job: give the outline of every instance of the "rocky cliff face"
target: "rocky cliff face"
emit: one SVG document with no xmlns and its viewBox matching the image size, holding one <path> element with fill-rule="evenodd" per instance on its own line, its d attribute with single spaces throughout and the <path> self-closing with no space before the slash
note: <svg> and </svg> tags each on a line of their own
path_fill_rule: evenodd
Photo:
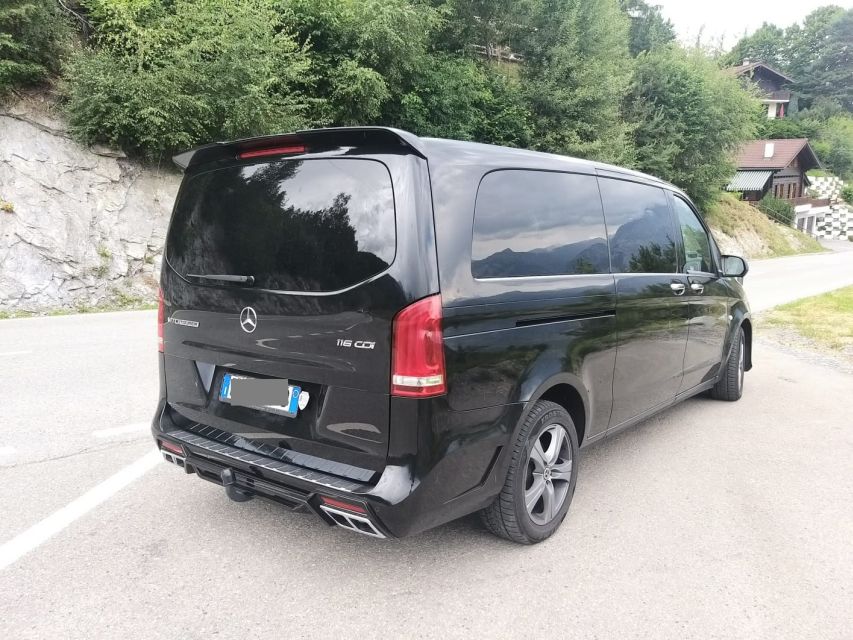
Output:
<svg viewBox="0 0 853 640">
<path fill-rule="evenodd" d="M 37 311 L 60 307 L 68 308 L 127 302 L 131 300 L 155 301 L 164 234 L 181 177 L 169 167 L 160 171 L 144 168 L 128 160 L 119 152 L 81 146 L 70 139 L 63 123 L 45 108 L 31 101 L 0 108 L 0 311 Z"/>
</svg>

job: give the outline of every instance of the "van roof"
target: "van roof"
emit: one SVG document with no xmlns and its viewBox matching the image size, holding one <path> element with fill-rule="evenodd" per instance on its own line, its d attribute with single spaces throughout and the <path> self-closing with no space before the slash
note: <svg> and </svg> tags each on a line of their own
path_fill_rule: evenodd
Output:
<svg viewBox="0 0 853 640">
<path fill-rule="evenodd" d="M 594 171 L 603 175 L 612 175 L 619 174 L 661 184 L 680 192 L 678 187 L 657 177 L 637 171 L 611 164 L 563 155 L 481 143 L 437 138 L 418 138 L 423 145 L 424 155 L 430 159 L 440 156 L 442 161 L 449 164 L 460 164 L 479 161 L 486 156 L 493 163 L 505 162 L 516 164 L 533 161 L 539 168 L 552 168 L 556 170 L 579 170 Z"/>
<path fill-rule="evenodd" d="M 514 165 L 530 163 L 541 169 L 564 170 L 579 170 L 617 177 L 631 177 L 658 184 L 680 192 L 677 187 L 654 176 L 615 165 L 555 154 L 474 142 L 438 138 L 420 137 L 406 131 L 389 127 L 366 126 L 362 127 L 345 127 L 323 128 L 242 139 L 229 142 L 218 142 L 196 148 L 174 156 L 174 163 L 185 170 L 198 165 L 234 157 L 243 152 L 277 146 L 318 143 L 334 143 L 342 146 L 383 145 L 406 148 L 426 159 L 444 164 L 461 164 L 480 163 L 487 159 L 490 164 L 499 164 L 503 162 Z"/>
</svg>

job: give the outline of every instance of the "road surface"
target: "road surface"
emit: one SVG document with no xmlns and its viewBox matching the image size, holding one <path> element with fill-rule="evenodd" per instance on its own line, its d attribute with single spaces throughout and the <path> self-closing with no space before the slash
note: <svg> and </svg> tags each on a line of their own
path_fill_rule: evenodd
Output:
<svg viewBox="0 0 853 640">
<path fill-rule="evenodd" d="M 815 295 L 853 284 L 853 251 L 849 250 L 853 243 L 834 240 L 831 245 L 835 251 L 821 254 L 805 255 L 763 260 L 750 261 L 748 273 L 744 283 L 753 312 L 760 311 L 804 297 Z"/>
<path fill-rule="evenodd" d="M 0 637 L 5 638 L 475 638 L 564 637 L 603 638 L 850 638 L 853 627 L 853 431 L 848 408 L 853 377 L 758 344 L 743 400 L 734 404 L 695 398 L 584 452 L 576 496 L 568 519 L 553 539 L 534 547 L 519 547 L 489 536 L 473 516 L 402 541 L 378 541 L 326 527 L 310 515 L 293 514 L 260 499 L 239 505 L 227 500 L 222 490 L 157 460 L 146 429 L 157 397 L 155 314 L 151 311 L 0 321 Z M 793 258 L 784 288 L 768 263 L 755 263 L 747 281 L 760 303 L 812 288 L 798 273 L 808 263 L 834 271 L 836 257 Z"/>
</svg>

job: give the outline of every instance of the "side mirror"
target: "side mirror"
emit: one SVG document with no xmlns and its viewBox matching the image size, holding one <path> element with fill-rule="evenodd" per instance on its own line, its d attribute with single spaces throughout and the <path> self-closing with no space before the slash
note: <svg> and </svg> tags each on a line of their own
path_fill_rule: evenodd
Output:
<svg viewBox="0 0 853 640">
<path fill-rule="evenodd" d="M 725 277 L 729 277 L 742 278 L 747 274 L 749 269 L 746 260 L 739 256 L 727 255 L 722 255 L 722 275 Z"/>
</svg>

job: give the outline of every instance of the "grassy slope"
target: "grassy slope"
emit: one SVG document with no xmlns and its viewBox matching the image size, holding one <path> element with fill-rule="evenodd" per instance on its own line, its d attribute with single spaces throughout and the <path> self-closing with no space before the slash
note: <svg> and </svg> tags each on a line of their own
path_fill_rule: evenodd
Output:
<svg viewBox="0 0 853 640">
<path fill-rule="evenodd" d="M 766 315 L 764 321 L 773 326 L 792 328 L 802 335 L 824 346 L 834 350 L 845 350 L 853 346 L 853 287 L 846 287 L 832 292 L 804 299 L 775 308 Z"/>
<path fill-rule="evenodd" d="M 753 206 L 739 200 L 731 194 L 725 193 L 717 203 L 710 207 L 706 213 L 706 218 L 724 252 L 736 252 L 748 258 L 774 257 L 825 251 L 817 241 L 793 228 L 787 228 L 773 222 Z"/>
</svg>

